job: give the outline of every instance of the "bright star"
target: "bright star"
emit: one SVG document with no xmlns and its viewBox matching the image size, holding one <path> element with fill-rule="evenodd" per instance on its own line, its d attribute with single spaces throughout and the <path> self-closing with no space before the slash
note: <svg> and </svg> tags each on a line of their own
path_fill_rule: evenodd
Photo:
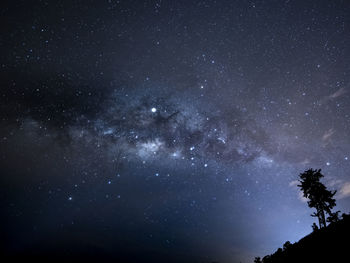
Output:
<svg viewBox="0 0 350 263">
<path fill-rule="evenodd" d="M 158 110 L 154 107 L 152 109 L 151 107 L 151 112 L 154 113 Z"/>
</svg>

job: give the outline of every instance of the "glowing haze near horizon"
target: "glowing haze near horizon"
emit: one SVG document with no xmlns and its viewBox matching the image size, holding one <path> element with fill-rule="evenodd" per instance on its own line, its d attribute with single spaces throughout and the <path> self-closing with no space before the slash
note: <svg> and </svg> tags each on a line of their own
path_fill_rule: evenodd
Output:
<svg viewBox="0 0 350 263">
<path fill-rule="evenodd" d="M 296 184 L 298 174 L 309 168 L 321 168 L 325 176 L 324 181 L 328 188 L 338 190 L 336 210 L 350 212 L 350 172 L 350 58 L 349 1 L 77 1 L 70 1 L 10 1 L 1 3 L 1 20 L 0 157 L 3 248 L 10 254 L 34 250 L 41 252 L 63 244 L 73 250 L 78 246 L 93 248 L 104 254 L 118 254 L 122 258 L 132 258 L 137 262 L 212 262 L 250 262 L 255 257 L 271 253 L 288 240 L 294 242 L 311 232 L 312 213 L 298 191 Z"/>
</svg>

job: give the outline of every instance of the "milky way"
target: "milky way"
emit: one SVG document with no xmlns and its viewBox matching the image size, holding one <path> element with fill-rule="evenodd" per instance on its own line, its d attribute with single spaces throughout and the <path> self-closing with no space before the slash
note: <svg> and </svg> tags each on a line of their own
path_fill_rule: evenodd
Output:
<svg viewBox="0 0 350 263">
<path fill-rule="evenodd" d="M 2 36 L 0 107 L 0 149 L 2 222 L 3 246 L 8 254 L 61 251 L 95 251 L 101 260 L 108 257 L 139 262 L 250 262 L 255 257 L 271 253 L 288 240 L 294 242 L 311 232 L 312 214 L 297 188 L 298 174 L 309 168 L 321 168 L 325 175 L 324 181 L 329 188 L 337 190 L 337 209 L 349 213 L 350 179 L 348 173 L 350 165 L 350 107 L 349 4 L 342 1 L 186 1 L 68 1 L 50 2 L 12 1 L 4 4 L 1 12 Z"/>
</svg>

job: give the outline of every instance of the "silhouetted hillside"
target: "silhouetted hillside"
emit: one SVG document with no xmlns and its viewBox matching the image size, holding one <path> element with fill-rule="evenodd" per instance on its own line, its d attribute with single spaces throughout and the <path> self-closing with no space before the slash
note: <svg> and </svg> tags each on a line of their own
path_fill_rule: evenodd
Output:
<svg viewBox="0 0 350 263">
<path fill-rule="evenodd" d="M 350 215 L 343 215 L 343 219 L 337 222 L 333 223 L 326 227 L 315 231 L 293 244 L 286 242 L 283 247 L 278 249 L 274 254 L 266 256 L 262 259 L 262 263 L 291 262 L 344 262 L 349 258 L 350 221 Z M 255 262 L 259 262 L 257 259 Z"/>
</svg>

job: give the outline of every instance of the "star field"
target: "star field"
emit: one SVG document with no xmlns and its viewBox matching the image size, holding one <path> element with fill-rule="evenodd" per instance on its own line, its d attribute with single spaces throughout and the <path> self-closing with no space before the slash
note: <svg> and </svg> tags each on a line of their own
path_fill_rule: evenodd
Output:
<svg viewBox="0 0 350 263">
<path fill-rule="evenodd" d="M 271 253 L 288 240 L 294 242 L 311 232 L 313 217 L 297 187 L 298 174 L 311 167 L 323 169 L 326 186 L 337 191 L 337 210 L 349 213 L 350 205 L 350 136 L 350 59 L 349 4 L 345 1 L 95 1 L 69 1 L 5 1 L 1 7 L 0 118 L 0 165 L 3 250 L 10 255 L 33 253 L 74 253 L 95 256 L 101 261 L 111 259 L 122 262 L 252 262 L 255 256 Z"/>
</svg>

